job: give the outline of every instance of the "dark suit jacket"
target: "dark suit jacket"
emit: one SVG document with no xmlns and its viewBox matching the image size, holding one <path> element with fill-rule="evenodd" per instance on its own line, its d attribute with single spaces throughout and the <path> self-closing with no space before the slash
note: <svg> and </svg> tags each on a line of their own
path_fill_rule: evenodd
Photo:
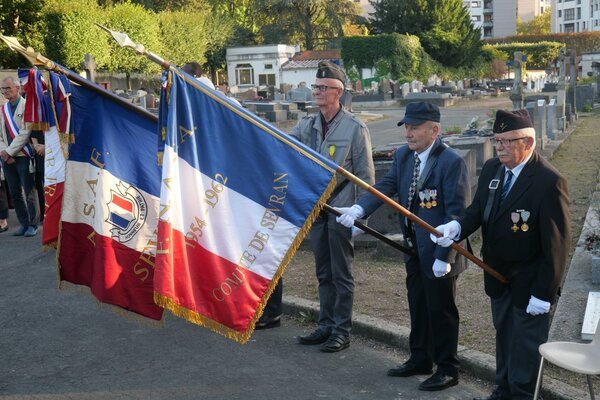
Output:
<svg viewBox="0 0 600 400">
<path fill-rule="evenodd" d="M 428 174 L 424 178 L 421 190 L 437 190 L 437 206 L 429 208 L 421 207 L 417 192 L 416 204 L 413 209 L 413 213 L 434 227 L 458 218 L 465 208 L 470 195 L 470 188 L 467 168 L 465 162 L 454 150 L 447 148 L 436 159 L 427 173 L 427 165 L 422 173 Z M 381 180 L 374 185 L 376 189 L 390 197 L 397 194 L 400 203 L 403 207 L 407 207 L 408 194 L 412 179 L 414 164 L 414 152 L 404 145 L 395 151 L 391 168 Z M 455 276 L 466 269 L 467 263 L 465 258 L 457 254 L 455 250 L 438 246 L 429 239 L 429 232 L 415 224 L 416 238 L 416 248 L 423 273 L 430 278 L 434 279 L 432 268 L 435 258 L 452 264 L 452 271 L 444 277 Z M 383 202 L 367 192 L 359 199 L 358 204 L 364 209 L 367 216 L 374 212 Z M 433 161 L 431 154 L 435 153 L 436 148 L 443 145 L 439 137 L 432 148 L 427 164 Z M 407 234 L 404 216 L 400 214 L 401 224 L 405 238 Z M 409 256 L 405 256 L 408 262 Z"/>
<path fill-rule="evenodd" d="M 548 302 L 554 302 L 564 271 L 569 249 L 570 241 L 569 202 L 566 180 L 546 161 L 535 151 L 521 172 L 503 203 L 498 207 L 504 176 L 504 168 L 497 158 L 489 160 L 483 166 L 473 202 L 467 209 L 459 221 L 461 228 L 461 237 L 466 237 L 482 226 L 483 244 L 482 248 L 483 260 L 490 266 L 509 279 L 514 305 L 520 308 L 526 308 L 531 295 Z M 495 193 L 493 207 L 487 224 L 483 224 L 483 215 L 488 199 L 490 181 L 496 176 L 498 168 L 502 168 L 499 186 Z M 486 273 L 485 278 L 485 291 L 492 298 L 498 298 L 508 287 Z M 522 210 L 530 213 L 527 223 L 528 229 L 511 230 L 514 224 L 511 218 L 522 215 Z M 518 228 L 522 228 L 523 218 L 516 223 Z"/>
</svg>

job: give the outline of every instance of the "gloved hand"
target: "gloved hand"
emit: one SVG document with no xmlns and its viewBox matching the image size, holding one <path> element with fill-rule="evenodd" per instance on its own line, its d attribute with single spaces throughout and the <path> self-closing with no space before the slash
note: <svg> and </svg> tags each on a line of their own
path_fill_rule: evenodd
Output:
<svg viewBox="0 0 600 400">
<path fill-rule="evenodd" d="M 551 304 L 548 302 L 539 299 L 532 295 L 530 298 L 529 303 L 526 309 L 526 312 L 531 315 L 537 315 L 544 314 L 549 312 Z"/>
<path fill-rule="evenodd" d="M 354 238 L 364 233 L 361 229 L 354 226 L 352 228 L 352 238 Z"/>
<path fill-rule="evenodd" d="M 351 207 L 347 207 L 333 208 L 343 214 L 337 217 L 336 216 L 336 221 L 345 227 L 350 228 L 353 226 L 355 219 L 358 219 L 364 216 L 364 209 L 360 206 L 355 204 Z"/>
<path fill-rule="evenodd" d="M 432 267 L 433 273 L 437 278 L 441 277 L 445 275 L 451 271 L 451 265 L 448 263 L 444 261 L 438 260 L 440 259 L 435 259 L 435 260 Z"/>
<path fill-rule="evenodd" d="M 459 237 L 461 230 L 460 224 L 454 220 L 448 223 L 438 226 L 435 229 L 444 235 L 440 237 L 436 237 L 436 236 L 430 233 L 430 239 L 435 243 L 443 247 L 447 247 L 451 246 L 455 239 Z"/>
</svg>

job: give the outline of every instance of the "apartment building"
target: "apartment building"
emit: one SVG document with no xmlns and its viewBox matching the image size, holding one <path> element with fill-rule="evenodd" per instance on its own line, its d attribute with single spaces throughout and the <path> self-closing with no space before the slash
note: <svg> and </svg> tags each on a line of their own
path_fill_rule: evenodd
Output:
<svg viewBox="0 0 600 400">
<path fill-rule="evenodd" d="M 552 9 L 555 10 L 552 15 L 551 30 L 554 33 L 567 33 L 591 31 L 595 31 L 600 30 L 600 0 L 552 0 Z"/>
<path fill-rule="evenodd" d="M 550 0 L 466 0 L 462 3 L 469 11 L 475 27 L 480 27 L 482 32 L 482 38 L 498 38 L 515 35 L 517 18 L 524 22 L 530 21 L 535 17 L 542 14 L 550 5 Z"/>
</svg>

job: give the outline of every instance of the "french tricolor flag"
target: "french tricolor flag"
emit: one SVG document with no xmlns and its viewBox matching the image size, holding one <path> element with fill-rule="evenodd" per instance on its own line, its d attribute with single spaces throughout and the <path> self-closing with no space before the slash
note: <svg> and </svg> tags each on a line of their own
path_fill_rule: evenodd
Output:
<svg viewBox="0 0 600 400">
<path fill-rule="evenodd" d="M 271 292 L 321 209 L 320 202 L 327 198 L 335 184 L 335 165 L 262 120 L 233 103 L 218 92 L 209 89 L 182 72 L 166 71 L 160 111 L 163 158 L 155 276 L 155 301 L 175 314 L 242 343 L 248 340 Z"/>
<path fill-rule="evenodd" d="M 117 103 L 104 95 L 81 86 L 72 85 L 70 99 L 72 110 L 71 126 L 74 141 L 70 146 L 66 167 L 58 257 L 60 280 L 89 287 L 93 295 L 101 302 L 156 320 L 161 320 L 163 309 L 154 303 L 153 277 L 155 264 L 161 173 L 157 161 L 157 138 L 156 122 Z"/>
</svg>

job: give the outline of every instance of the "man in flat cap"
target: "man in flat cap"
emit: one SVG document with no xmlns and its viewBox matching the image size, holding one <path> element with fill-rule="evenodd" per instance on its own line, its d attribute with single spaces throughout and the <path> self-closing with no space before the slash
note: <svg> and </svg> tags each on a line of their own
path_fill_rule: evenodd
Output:
<svg viewBox="0 0 600 400">
<path fill-rule="evenodd" d="M 336 352 L 346 349 L 350 343 L 354 289 L 354 281 L 352 273 L 352 264 L 354 255 L 352 230 L 336 223 L 335 216 L 322 214 L 314 223 L 310 232 L 310 240 L 315 259 L 320 305 L 317 328 L 313 333 L 298 338 L 299 343 L 306 345 L 321 345 L 320 350 L 324 352 Z M 321 62 L 318 66 L 315 83 L 312 87 L 316 104 L 321 112 L 303 118 L 291 131 L 291 135 L 370 185 L 374 182 L 374 166 L 372 158 L 370 133 L 365 124 L 344 108 L 340 102 L 345 86 L 346 76 L 341 68 L 331 62 Z M 332 206 L 346 207 L 355 203 L 358 189 L 338 174 L 337 185 L 328 201 Z"/>
<path fill-rule="evenodd" d="M 411 321 L 411 330 L 409 338 L 410 356 L 406 362 L 388 371 L 389 376 L 404 377 L 432 373 L 433 363 L 437 365 L 436 372 L 419 386 L 419 390 L 432 391 L 442 390 L 458 383 L 459 360 L 457 354 L 459 323 L 459 314 L 455 303 L 456 281 L 459 274 L 466 269 L 466 259 L 454 250 L 438 246 L 430 241 L 428 232 L 401 215 L 401 224 L 406 246 L 413 248 L 414 254 L 405 256 L 407 294 Z M 394 151 L 392 167 L 374 187 L 387 196 L 397 195 L 399 203 L 427 223 L 434 226 L 450 221 L 460 215 L 470 198 L 470 189 L 466 164 L 458 154 L 443 143 L 439 137 L 441 131 L 439 107 L 427 102 L 408 103 L 404 118 L 397 124 L 405 126 L 407 144 Z M 336 219 L 344 226 L 352 226 L 355 219 L 370 215 L 382 204 L 381 200 L 369 193 L 364 193 L 353 207 L 340 209 L 344 214 Z"/>
<path fill-rule="evenodd" d="M 570 239 L 569 203 L 566 179 L 535 151 L 535 133 L 527 110 L 506 111 L 498 110 L 493 128 L 495 145 L 498 157 L 488 160 L 482 168 L 474 200 L 461 217 L 436 228 L 443 236 L 430 238 L 440 246 L 449 246 L 452 241 L 467 237 L 481 226 L 483 241 L 482 249 L 483 261 L 508 279 L 509 284 L 503 284 L 488 274 L 484 274 L 485 292 L 490 297 L 493 322 L 496 332 L 496 387 L 490 396 L 482 398 L 486 400 L 529 399 L 533 397 L 540 358 L 538 346 L 547 341 L 549 328 L 549 313 L 551 305 L 556 299 L 567 261 Z"/>
</svg>

